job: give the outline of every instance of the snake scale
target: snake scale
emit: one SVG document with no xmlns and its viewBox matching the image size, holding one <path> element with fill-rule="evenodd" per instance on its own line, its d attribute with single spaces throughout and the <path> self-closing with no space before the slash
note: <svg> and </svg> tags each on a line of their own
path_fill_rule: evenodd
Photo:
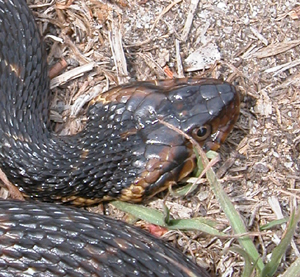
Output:
<svg viewBox="0 0 300 277">
<path fill-rule="evenodd" d="M 140 82 L 118 86 L 102 94 L 91 101 L 87 115 L 89 119 L 83 131 L 73 136 L 58 136 L 49 129 L 49 88 L 47 56 L 32 14 L 25 0 L 0 0 L 0 165 L 10 181 L 17 186 L 23 195 L 30 200 L 65 203 L 80 206 L 85 206 L 113 199 L 139 203 L 188 176 L 195 167 L 196 159 L 191 142 L 175 130 L 165 125 L 162 121 L 169 123 L 194 138 L 205 150 L 212 149 L 216 150 L 225 139 L 236 121 L 239 113 L 239 97 L 234 87 L 229 83 L 213 79 L 190 78 Z M 207 276 L 206 272 L 180 253 L 161 241 L 144 232 L 124 223 L 77 209 L 65 207 L 54 203 L 34 203 L 0 200 L 0 276 Z"/>
</svg>

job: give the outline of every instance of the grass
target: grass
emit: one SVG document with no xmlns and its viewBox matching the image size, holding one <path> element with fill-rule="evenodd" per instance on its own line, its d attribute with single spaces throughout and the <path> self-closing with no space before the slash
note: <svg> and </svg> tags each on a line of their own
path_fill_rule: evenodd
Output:
<svg viewBox="0 0 300 277">
<path fill-rule="evenodd" d="M 289 219 L 277 220 L 261 227 L 261 230 L 267 230 L 281 224 L 287 224 L 284 234 L 281 238 L 280 242 L 272 251 L 271 259 L 266 263 L 258 251 L 240 215 L 218 181 L 213 169 L 208 165 L 213 163 L 209 161 L 205 153 L 192 138 L 188 137 L 193 144 L 198 157 L 198 166 L 202 176 L 204 171 L 211 188 L 221 208 L 225 214 L 231 227 L 233 234 L 231 237 L 236 237 L 239 243 L 240 247 L 231 248 L 230 250 L 239 254 L 244 258 L 244 268 L 242 277 L 248 277 L 252 276 L 261 277 L 270 277 L 275 275 L 282 259 L 292 240 L 295 230 L 300 219 L 300 210 L 293 210 Z M 114 201 L 112 204 L 118 208 L 150 223 L 165 227 L 170 230 L 174 229 L 185 230 L 198 230 L 207 234 L 221 238 L 227 238 L 228 235 L 216 229 L 217 222 L 212 221 L 204 218 L 180 219 L 169 219 L 168 210 L 162 212 L 149 208 L 138 205 L 131 204 Z M 289 277 L 300 276 L 300 262 L 299 257 L 286 271 L 282 276 Z"/>
</svg>

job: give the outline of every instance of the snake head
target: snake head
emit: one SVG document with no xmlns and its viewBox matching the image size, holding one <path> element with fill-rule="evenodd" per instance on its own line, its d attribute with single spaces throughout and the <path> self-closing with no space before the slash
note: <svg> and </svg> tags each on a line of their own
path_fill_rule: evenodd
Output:
<svg viewBox="0 0 300 277">
<path fill-rule="evenodd" d="M 239 116 L 240 100 L 239 95 L 234 86 L 229 83 L 214 79 L 202 79 L 192 78 L 190 79 L 184 79 L 185 83 L 181 83 L 182 79 L 177 79 L 177 84 L 172 87 L 165 92 L 167 96 L 167 100 L 158 110 L 158 117 L 178 128 L 191 137 L 206 151 L 211 150 L 217 150 L 224 141 L 232 129 Z"/>
<path fill-rule="evenodd" d="M 231 84 L 213 79 L 186 78 L 160 81 L 135 83 L 134 85 L 123 86 L 112 91 L 107 95 L 107 102 L 117 102 L 126 104 L 118 113 L 122 115 L 119 121 L 124 123 L 118 129 L 124 140 L 133 142 L 128 150 L 132 163 L 131 167 L 135 177 L 131 185 L 122 189 L 121 200 L 136 202 L 140 202 L 143 198 L 151 196 L 184 178 L 192 172 L 196 166 L 196 157 L 191 143 L 178 129 L 194 139 L 205 150 L 217 150 L 224 141 L 231 130 L 239 115 L 239 95 Z M 131 122 L 135 122 L 133 127 Z"/>
</svg>

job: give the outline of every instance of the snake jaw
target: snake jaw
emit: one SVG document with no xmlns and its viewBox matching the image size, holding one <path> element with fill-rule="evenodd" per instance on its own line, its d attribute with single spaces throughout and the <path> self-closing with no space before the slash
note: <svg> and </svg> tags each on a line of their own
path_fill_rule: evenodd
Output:
<svg viewBox="0 0 300 277">
<path fill-rule="evenodd" d="M 143 175 L 148 175 L 139 177 L 136 181 L 127 188 L 123 189 L 121 196 L 118 200 L 125 201 L 135 203 L 140 203 L 142 200 L 151 198 L 155 195 L 167 189 L 171 186 L 176 184 L 192 173 L 192 172 L 196 166 L 196 161 L 195 154 L 187 159 L 184 163 L 177 168 L 174 168 L 173 170 L 165 172 L 164 174 L 158 169 L 151 172 L 145 171 Z M 166 167 L 162 161 L 159 167 Z M 149 179 L 149 178 L 155 177 L 153 180 Z M 148 178 L 150 182 L 148 184 L 147 180 Z"/>
</svg>

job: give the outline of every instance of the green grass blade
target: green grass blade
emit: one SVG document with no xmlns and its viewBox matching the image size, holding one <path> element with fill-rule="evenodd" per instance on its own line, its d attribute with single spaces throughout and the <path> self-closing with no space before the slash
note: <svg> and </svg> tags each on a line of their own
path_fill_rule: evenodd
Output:
<svg viewBox="0 0 300 277">
<path fill-rule="evenodd" d="M 137 218 L 142 219 L 150 223 L 164 227 L 168 227 L 165 221 L 165 215 L 161 212 L 157 210 L 145 207 L 140 205 L 127 203 L 126 202 L 116 201 L 112 201 L 111 204 L 112 204 L 117 208 L 127 213 L 131 214 Z"/>
<path fill-rule="evenodd" d="M 260 229 L 260 231 L 268 230 L 276 226 L 280 225 L 284 223 L 287 223 L 289 219 L 290 218 L 286 217 L 281 219 L 275 220 L 274 220 L 266 224 L 261 226 Z"/>
<path fill-rule="evenodd" d="M 209 234 L 213 236 L 224 237 L 229 237 L 226 234 L 219 231 L 212 226 L 211 221 L 203 218 L 194 218 L 192 219 L 176 219 L 170 220 L 170 221 L 168 225 L 168 229 L 179 230 L 197 230 Z"/>
<path fill-rule="evenodd" d="M 218 181 L 214 172 L 212 169 L 208 169 L 207 173 L 207 177 L 213 191 L 228 220 L 229 220 L 231 226 L 235 234 L 246 234 L 247 230 L 239 214 L 235 209 L 229 198 L 222 188 L 222 187 Z M 250 237 L 246 236 L 238 239 L 239 242 L 243 249 L 248 253 L 252 260 L 252 263 L 256 263 L 257 269 L 262 272 L 264 265 Z M 207 162 L 205 160 L 205 165 Z"/>
<path fill-rule="evenodd" d="M 183 197 L 190 193 L 192 193 L 196 188 L 197 190 L 197 186 L 192 183 L 188 183 L 187 185 L 182 186 L 177 189 L 173 191 L 172 191 L 171 195 L 178 197 Z"/>
<path fill-rule="evenodd" d="M 243 272 L 241 276 L 242 277 L 250 277 L 252 274 L 255 267 L 255 265 L 253 265 L 250 255 L 247 252 L 240 248 L 236 247 L 231 247 L 230 249 L 231 251 L 239 253 L 244 259 L 245 264 L 244 267 Z"/>
<path fill-rule="evenodd" d="M 300 258 L 297 258 L 294 262 L 294 263 L 289 266 L 289 267 L 282 276 L 283 277 L 300 277 Z"/>
<path fill-rule="evenodd" d="M 271 261 L 267 263 L 261 275 L 263 277 L 270 277 L 274 275 L 280 263 L 282 258 L 290 244 L 294 234 L 297 224 L 300 219 L 300 209 L 296 214 L 292 212 L 290 220 L 285 232 L 285 233 L 280 242 L 274 249 L 272 253 Z"/>
<path fill-rule="evenodd" d="M 164 213 L 154 209 L 145 207 L 140 205 L 127 203 L 118 201 L 111 202 L 115 207 L 136 217 L 144 220 L 150 223 L 164 227 L 170 230 L 197 230 L 214 236 L 225 237 L 229 236 L 221 232 L 214 228 L 217 224 L 216 222 L 204 218 L 182 219 L 170 219 L 166 221 Z"/>
<path fill-rule="evenodd" d="M 161 120 L 160 121 L 161 123 L 183 135 L 185 137 L 191 141 L 196 150 L 196 155 L 200 156 L 204 167 L 204 173 L 207 169 L 206 174 L 207 178 L 215 195 L 228 219 L 235 234 L 245 234 L 247 231 L 245 226 L 239 214 L 235 209 L 229 198 L 223 190 L 222 187 L 218 181 L 216 176 L 214 172 L 211 168 L 206 168 L 209 163 L 208 159 L 203 151 L 197 142 L 182 131 L 170 124 Z M 249 236 L 243 236 L 245 237 L 238 238 L 238 240 L 243 249 L 248 253 L 251 258 L 253 264 L 255 264 L 259 272 L 262 272 L 264 268 L 264 265 L 262 260 L 258 253 L 256 248 Z"/>
</svg>

